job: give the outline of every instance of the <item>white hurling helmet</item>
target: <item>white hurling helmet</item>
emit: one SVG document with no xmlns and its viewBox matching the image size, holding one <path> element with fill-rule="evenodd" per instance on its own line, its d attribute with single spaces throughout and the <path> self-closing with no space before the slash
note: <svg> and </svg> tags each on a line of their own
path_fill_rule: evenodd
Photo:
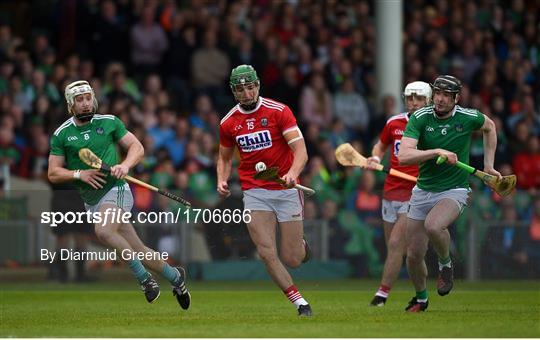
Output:
<svg viewBox="0 0 540 340">
<path fill-rule="evenodd" d="M 426 103 L 427 105 L 431 104 L 432 98 L 432 91 L 431 87 L 428 83 L 420 81 L 414 81 L 416 82 L 409 83 L 405 88 L 403 95 L 404 98 L 413 95 L 413 94 L 417 96 L 422 96 L 426 98 Z"/>
<path fill-rule="evenodd" d="M 65 97 L 69 113 L 75 116 L 73 109 L 74 102 L 77 95 L 88 93 L 91 93 L 93 102 L 93 109 L 91 113 L 76 115 L 76 118 L 82 121 L 87 121 L 91 119 L 93 115 L 97 112 L 98 107 L 98 103 L 94 92 L 92 88 L 87 81 L 81 80 L 70 83 L 66 86 L 65 91 Z"/>
</svg>

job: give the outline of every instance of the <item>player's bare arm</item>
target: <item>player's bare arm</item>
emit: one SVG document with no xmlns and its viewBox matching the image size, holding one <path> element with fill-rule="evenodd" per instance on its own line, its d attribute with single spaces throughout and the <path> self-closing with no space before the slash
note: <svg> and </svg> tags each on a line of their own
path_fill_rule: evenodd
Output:
<svg viewBox="0 0 540 340">
<path fill-rule="evenodd" d="M 498 171 L 494 169 L 494 162 L 495 154 L 497 143 L 497 135 L 495 123 L 488 117 L 484 115 L 485 119 L 483 126 L 479 129 L 483 132 L 484 154 L 484 172 L 494 175 L 501 179 L 502 175 Z"/>
<path fill-rule="evenodd" d="M 111 167 L 111 176 L 118 178 L 123 178 L 128 174 L 130 169 L 140 162 L 144 155 L 144 147 L 136 137 L 130 132 L 127 132 L 119 141 L 119 143 L 127 152 L 126 158 L 119 164 L 115 165 Z"/>
<path fill-rule="evenodd" d="M 232 167 L 232 159 L 234 151 L 234 147 L 225 147 L 221 145 L 219 147 L 219 152 L 217 164 L 217 190 L 220 195 L 225 196 L 231 195 L 229 190 L 227 181 L 229 179 Z"/>
<path fill-rule="evenodd" d="M 401 147 L 399 152 L 398 157 L 400 164 L 404 165 L 408 165 L 419 164 L 439 156 L 446 157 L 448 164 L 455 164 L 457 161 L 457 156 L 455 153 L 439 148 L 435 149 L 423 150 L 419 150 L 416 148 L 419 140 L 409 137 L 403 137 L 401 141 Z"/>
<path fill-rule="evenodd" d="M 284 137 L 293 152 L 294 158 L 293 162 L 289 170 L 282 178 L 286 183 L 286 187 L 291 188 L 296 184 L 296 180 L 299 176 L 303 170 L 307 162 L 308 158 L 307 151 L 304 140 L 300 131 L 298 127 L 297 127 L 291 131 L 287 131 L 284 135 Z"/>
<path fill-rule="evenodd" d="M 76 180 L 80 180 L 88 184 L 95 189 L 101 189 L 106 182 L 106 174 L 102 173 L 98 170 L 94 169 L 84 170 L 70 170 L 64 167 L 65 157 L 57 155 L 49 155 L 48 178 L 51 183 L 61 183 Z"/>
<path fill-rule="evenodd" d="M 368 158 L 367 157 L 368 167 L 369 168 L 373 170 L 377 170 L 372 166 L 375 164 L 380 164 L 381 160 L 388 149 L 389 145 L 383 143 L 379 140 L 374 146 L 372 149 L 372 156 Z"/>
</svg>

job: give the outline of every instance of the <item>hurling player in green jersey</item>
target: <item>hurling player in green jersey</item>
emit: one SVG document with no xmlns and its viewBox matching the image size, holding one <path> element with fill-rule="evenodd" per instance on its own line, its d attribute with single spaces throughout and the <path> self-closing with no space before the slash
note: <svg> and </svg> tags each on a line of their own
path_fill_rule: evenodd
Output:
<svg viewBox="0 0 540 340">
<path fill-rule="evenodd" d="M 447 295 L 453 287 L 453 271 L 449 250 L 451 241 L 448 227 L 457 219 L 466 203 L 470 191 L 467 173 L 454 166 L 457 160 L 469 164 L 469 152 L 473 130 L 482 130 L 484 143 L 484 171 L 491 174 L 501 177 L 500 173 L 494 169 L 494 158 L 497 141 L 496 129 L 493 121 L 478 110 L 463 108 L 458 105 L 461 82 L 453 76 L 445 75 L 437 78 L 432 85 L 433 93 L 433 106 L 428 106 L 418 110 L 411 116 L 403 137 L 398 157 L 401 164 L 419 164 L 420 171 L 417 185 L 413 188 L 407 222 L 407 268 L 417 294 L 409 303 L 406 310 L 412 312 L 419 312 L 427 309 L 428 301 L 426 286 L 427 269 L 424 259 L 430 240 L 438 256 L 439 274 L 437 285 L 438 294 L 442 296 Z M 444 156 L 448 161 L 442 165 L 436 165 L 437 156 Z"/>
<path fill-rule="evenodd" d="M 118 256 L 125 260 L 139 282 L 148 302 L 152 302 L 158 298 L 160 294 L 158 283 L 146 269 L 145 265 L 167 279 L 173 285 L 173 294 L 183 309 L 188 309 L 190 302 L 190 296 L 185 284 L 185 271 L 182 267 L 173 268 L 156 255 L 155 251 L 145 246 L 136 233 L 131 223 L 122 223 L 120 218 L 111 218 L 112 212 L 119 216 L 121 212 L 130 212 L 133 205 L 133 197 L 129 187 L 123 179 L 132 167 L 140 161 L 144 154 L 144 148 L 137 138 L 127 130 L 121 120 L 112 115 L 96 114 L 98 103 L 93 90 L 87 81 L 80 80 L 69 84 L 65 89 L 65 97 L 70 118 L 63 123 L 51 136 L 51 149 L 49 159 L 48 178 L 52 183 L 73 182 L 85 203 L 86 210 L 100 217 L 101 221 L 95 223 L 94 229 L 97 237 L 106 245 L 115 249 Z M 106 163 L 112 165 L 109 175 L 89 167 L 79 159 L 78 152 L 82 148 L 88 148 Z M 116 143 L 128 151 L 125 160 L 119 163 L 119 158 L 116 149 Z M 143 262 L 137 258 L 144 258 Z"/>
</svg>

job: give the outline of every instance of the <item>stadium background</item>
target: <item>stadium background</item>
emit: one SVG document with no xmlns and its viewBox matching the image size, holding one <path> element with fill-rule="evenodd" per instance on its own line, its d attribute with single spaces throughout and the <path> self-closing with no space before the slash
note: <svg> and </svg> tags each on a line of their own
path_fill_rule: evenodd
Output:
<svg viewBox="0 0 540 340">
<path fill-rule="evenodd" d="M 2 220 L 0 224 L 0 272 L 4 278 L 17 281 L 56 280 L 54 268 L 39 261 L 39 248 L 55 249 L 55 238 L 49 227 L 39 224 L 39 212 L 49 210 L 54 195 L 46 177 L 49 136 L 67 117 L 63 92 L 66 83 L 79 79 L 89 79 L 100 103 L 99 112 L 116 114 L 145 146 L 145 159 L 132 173 L 152 184 L 181 192 L 200 208 L 242 208 L 238 186 L 232 198 L 221 200 L 215 190 L 215 170 L 219 121 L 235 103 L 227 84 L 230 68 L 241 63 L 253 64 L 261 79 L 261 95 L 289 104 L 304 134 L 310 159 L 301 180 L 319 193 L 305 202 L 306 232 L 315 253 L 315 261 L 294 273 L 296 277 L 313 278 L 379 278 L 385 255 L 380 208 L 383 176 L 372 172 L 340 167 L 332 154 L 338 144 L 349 140 L 362 154 L 368 155 L 387 118 L 403 110 L 401 97 L 377 93 L 374 1 L 196 1 L 62 0 L 58 1 L 8 1 L 0 3 L 0 163 L 2 167 Z M 540 274 L 540 34 L 540 5 L 534 1 L 430 1 L 416 0 L 403 3 L 403 85 L 415 80 L 432 82 L 438 74 L 453 74 L 464 83 L 460 106 L 477 108 L 495 121 L 499 132 L 495 167 L 505 174 L 516 173 L 519 187 L 513 195 L 503 199 L 472 178 L 474 193 L 470 206 L 452 228 L 458 277 L 472 280 L 480 278 L 538 278 Z M 193 277 L 204 280 L 225 279 L 265 279 L 264 266 L 254 260 L 254 248 L 243 225 L 184 224 L 178 225 L 143 225 L 137 227 L 152 248 L 171 253 L 173 261 L 187 264 Z M 134 186 L 135 211 L 174 211 L 177 207 L 168 200 Z M 89 274 L 100 280 L 130 276 L 121 263 L 96 262 L 86 264 Z M 475 136 L 471 151 L 471 165 L 483 167 L 482 135 Z M 89 249 L 99 249 L 99 245 L 90 238 Z"/>
</svg>

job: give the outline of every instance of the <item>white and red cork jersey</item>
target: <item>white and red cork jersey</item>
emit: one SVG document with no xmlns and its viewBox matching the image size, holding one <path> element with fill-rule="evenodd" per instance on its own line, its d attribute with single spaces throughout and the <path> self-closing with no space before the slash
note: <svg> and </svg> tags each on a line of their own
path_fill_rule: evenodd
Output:
<svg viewBox="0 0 540 340">
<path fill-rule="evenodd" d="M 400 113 L 388 119 L 380 136 L 380 140 L 383 144 L 391 146 L 391 150 L 390 167 L 408 174 L 417 177 L 419 173 L 419 169 L 417 165 L 400 165 L 397 156 L 399 151 L 402 138 L 409 118 L 407 113 Z M 410 198 L 412 190 L 415 184 L 414 182 L 404 180 L 394 176 L 388 175 L 385 181 L 383 191 L 383 198 L 394 201 L 408 201 Z"/>
<path fill-rule="evenodd" d="M 262 188 L 272 190 L 284 190 L 280 184 L 274 182 L 252 179 L 256 172 L 255 167 L 256 163 L 263 162 L 269 167 L 278 167 L 278 173 L 280 177 L 287 173 L 293 163 L 293 153 L 284 136 L 285 133 L 298 128 L 296 120 L 290 108 L 285 104 L 259 96 L 258 105 L 251 111 L 245 111 L 238 105 L 232 108 L 220 122 L 220 144 L 225 147 L 237 147 L 240 155 L 240 162 L 238 169 L 242 190 L 247 190 L 253 188 Z"/>
</svg>

